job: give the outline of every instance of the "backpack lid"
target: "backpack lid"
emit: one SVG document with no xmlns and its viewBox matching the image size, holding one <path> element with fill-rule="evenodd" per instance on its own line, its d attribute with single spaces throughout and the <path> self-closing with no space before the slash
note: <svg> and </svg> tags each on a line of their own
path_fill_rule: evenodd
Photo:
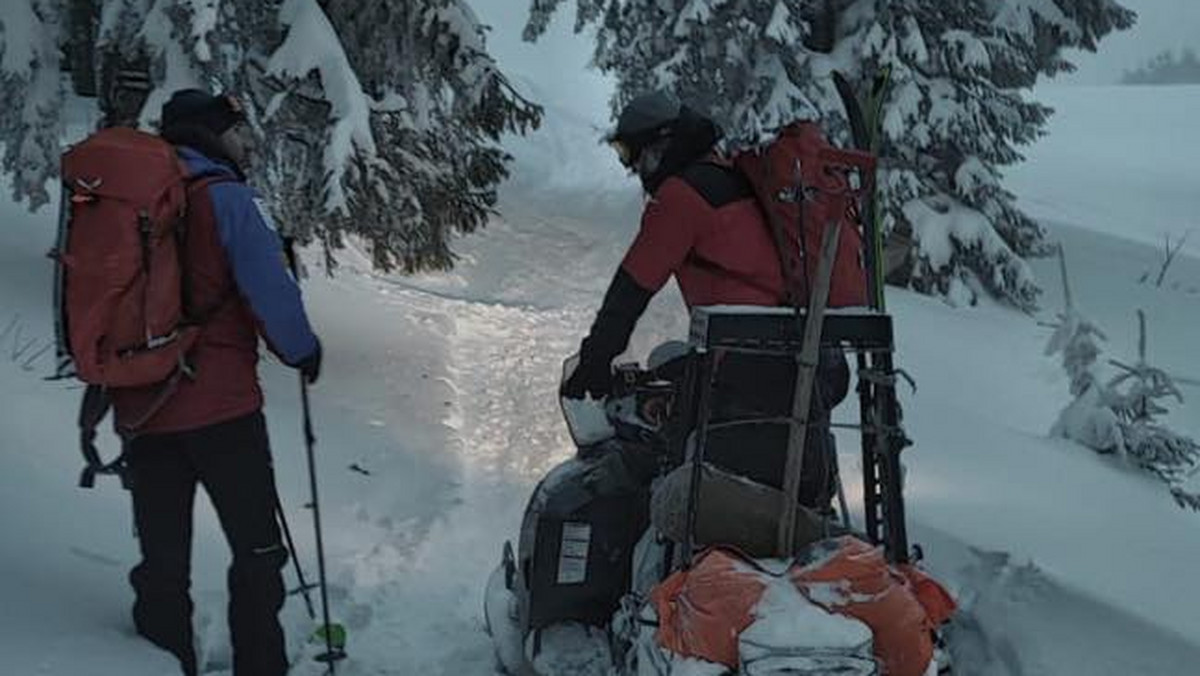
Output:
<svg viewBox="0 0 1200 676">
<path fill-rule="evenodd" d="M 62 176 L 65 186 L 73 192 L 81 192 L 102 197 L 116 198 L 140 204 L 152 204 L 168 188 L 182 181 L 186 173 L 174 147 L 159 136 L 127 127 L 114 127 L 98 131 L 66 152 L 62 159 Z"/>
</svg>

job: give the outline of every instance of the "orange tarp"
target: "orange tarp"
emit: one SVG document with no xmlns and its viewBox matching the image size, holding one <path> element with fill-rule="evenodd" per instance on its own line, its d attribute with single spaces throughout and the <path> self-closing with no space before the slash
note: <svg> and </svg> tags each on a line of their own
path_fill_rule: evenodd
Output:
<svg viewBox="0 0 1200 676">
<path fill-rule="evenodd" d="M 881 549 L 849 536 L 834 540 L 832 554 L 806 566 L 793 565 L 787 573 L 800 591 L 811 601 L 829 611 L 857 619 L 872 629 L 874 651 L 888 676 L 922 676 L 933 654 L 933 630 L 948 618 L 955 608 L 953 598 L 935 581 L 913 566 L 894 568 L 886 563 Z M 650 596 L 659 616 L 658 644 L 678 655 L 695 657 L 738 668 L 738 637 L 755 619 L 754 613 L 765 588 L 764 573 L 733 551 L 715 548 L 700 555 L 692 569 L 675 573 L 653 590 Z"/>
<path fill-rule="evenodd" d="M 861 621 L 872 630 L 875 656 L 884 664 L 884 673 L 890 676 L 923 676 L 933 654 L 933 623 L 903 574 L 888 565 L 881 550 L 853 537 L 841 537 L 835 554 L 815 565 L 804 567 L 794 567 L 788 572 L 805 597 L 826 609 Z"/>
<path fill-rule="evenodd" d="M 659 620 L 658 640 L 660 645 L 676 654 L 697 657 L 736 668 L 738 661 L 738 635 L 754 621 L 753 612 L 766 586 L 745 560 L 727 550 L 713 549 L 702 554 L 690 570 L 675 572 L 651 591 L 651 600 L 655 604 Z"/>
</svg>

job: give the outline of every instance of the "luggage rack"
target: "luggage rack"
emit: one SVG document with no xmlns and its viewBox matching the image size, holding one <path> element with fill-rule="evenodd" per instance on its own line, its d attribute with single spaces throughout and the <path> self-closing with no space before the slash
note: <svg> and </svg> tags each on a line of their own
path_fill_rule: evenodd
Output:
<svg viewBox="0 0 1200 676">
<path fill-rule="evenodd" d="M 896 376 L 893 357 L 895 347 L 892 316 L 866 308 L 828 310 L 824 318 L 821 346 L 855 353 L 857 365 L 865 515 L 865 534 L 872 544 L 882 545 L 889 561 L 900 564 L 910 561 L 901 482 L 900 453 L 911 443 L 901 428 L 901 413 L 895 390 Z M 711 420 L 712 382 L 723 355 L 734 353 L 799 357 L 805 326 L 805 313 L 787 308 L 718 306 L 693 308 L 688 341 L 695 358 L 689 360 L 686 372 L 682 412 L 688 428 L 695 431 L 697 460 L 703 461 L 707 432 L 714 427 Z M 692 515 L 699 490 L 693 486 Z M 692 547 L 690 542 L 684 554 L 690 558 Z M 688 530 L 694 533 L 694 522 Z"/>
</svg>

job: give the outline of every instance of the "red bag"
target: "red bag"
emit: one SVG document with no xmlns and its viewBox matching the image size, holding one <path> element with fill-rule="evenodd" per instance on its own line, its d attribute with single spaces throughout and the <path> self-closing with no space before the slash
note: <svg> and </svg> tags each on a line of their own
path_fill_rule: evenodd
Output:
<svg viewBox="0 0 1200 676">
<path fill-rule="evenodd" d="M 827 305 L 831 307 L 866 306 L 869 302 L 869 285 L 863 250 L 863 225 L 858 202 L 872 189 L 876 158 L 869 153 L 838 149 L 830 144 L 815 122 L 797 122 L 784 127 L 773 142 L 764 148 L 740 153 L 733 157 L 734 165 L 750 182 L 776 239 L 790 302 L 794 306 L 805 306 L 812 284 L 816 280 L 822 237 L 827 228 L 840 221 L 842 226 Z"/>
<path fill-rule="evenodd" d="M 59 264 L 59 299 L 63 337 L 79 378 L 86 383 L 110 387 L 142 386 L 163 382 L 182 366 L 184 357 L 198 336 L 198 327 L 185 320 L 180 251 L 181 234 L 186 214 L 187 187 L 184 169 L 172 146 L 157 136 L 127 128 L 109 128 L 95 133 L 63 155 L 64 222 L 56 257 Z"/>
</svg>

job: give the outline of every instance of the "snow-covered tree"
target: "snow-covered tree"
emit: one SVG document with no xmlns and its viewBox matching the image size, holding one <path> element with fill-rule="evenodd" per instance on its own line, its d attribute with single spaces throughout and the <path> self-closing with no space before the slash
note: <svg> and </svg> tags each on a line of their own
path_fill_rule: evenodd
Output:
<svg viewBox="0 0 1200 676">
<path fill-rule="evenodd" d="M 1124 73 L 1121 79 L 1121 84 L 1151 85 L 1200 84 L 1200 59 L 1194 49 L 1186 48 L 1177 54 L 1171 50 L 1163 51 L 1139 68 Z"/>
<path fill-rule="evenodd" d="M 0 139 L 6 146 L 5 169 L 16 176 L 15 193 L 35 207 L 46 201 L 44 185 L 57 167 L 61 101 L 58 55 L 61 47 L 73 68 L 95 70 L 72 78 L 79 93 L 97 92 L 109 120 L 121 121 L 131 100 L 143 126 L 153 127 L 162 104 L 175 89 L 192 85 L 240 96 L 260 137 L 256 184 L 267 194 L 279 225 L 301 240 L 320 239 L 329 253 L 352 234 L 366 242 L 377 268 L 412 270 L 451 266 L 451 236 L 483 226 L 496 202 L 496 186 L 506 175 L 507 156 L 497 142 L 503 132 L 523 133 L 538 125 L 542 111 L 512 89 L 485 48 L 484 30 L 464 0 L 365 1 L 352 3 L 311 0 L 12 0 L 0 12 L 3 89 L 13 92 L 35 91 L 24 112 L 0 111 Z M 12 26 L 31 26 L 20 36 L 31 43 L 14 42 Z M 140 69 L 150 89 L 137 95 L 137 82 Z"/>
<path fill-rule="evenodd" d="M 882 117 L 882 211 L 885 228 L 915 240 L 916 249 L 902 277 L 915 288 L 932 293 L 984 289 L 1022 308 L 1034 307 L 1039 291 L 1023 257 L 1043 253 L 1043 231 L 1015 207 L 1013 196 L 1001 186 L 1000 168 L 1021 160 L 1016 147 L 1036 139 L 1050 111 L 1021 94 L 1039 77 L 1073 68 L 1063 55 L 1064 48 L 1095 49 L 1102 35 L 1131 25 L 1135 15 L 1111 0 L 799 0 L 576 0 L 576 29 L 596 27 L 595 65 L 619 77 L 614 109 L 645 89 L 664 88 L 715 117 L 735 147 L 760 140 L 765 132 L 796 118 L 820 118 L 835 136 L 848 143 L 843 109 L 829 76 L 835 68 L 856 82 L 867 83 L 886 66 L 892 74 Z M 536 40 L 564 0 L 533 0 L 525 38 Z"/>
<path fill-rule="evenodd" d="M 1182 504 L 1200 510 L 1200 490 L 1193 494 L 1183 489 L 1182 485 L 1190 475 L 1200 471 L 1200 446 L 1193 440 L 1175 432 L 1161 424 L 1158 419 L 1169 412 L 1166 403 L 1172 399 L 1183 404 L 1183 397 L 1171 375 L 1147 362 L 1147 332 L 1144 312 L 1137 312 L 1139 329 L 1138 360 L 1132 365 L 1116 360 L 1109 361 L 1120 372 L 1106 385 L 1112 409 L 1120 421 L 1128 454 L 1143 468 L 1159 476 L 1171 485 L 1176 499 Z"/>
</svg>

